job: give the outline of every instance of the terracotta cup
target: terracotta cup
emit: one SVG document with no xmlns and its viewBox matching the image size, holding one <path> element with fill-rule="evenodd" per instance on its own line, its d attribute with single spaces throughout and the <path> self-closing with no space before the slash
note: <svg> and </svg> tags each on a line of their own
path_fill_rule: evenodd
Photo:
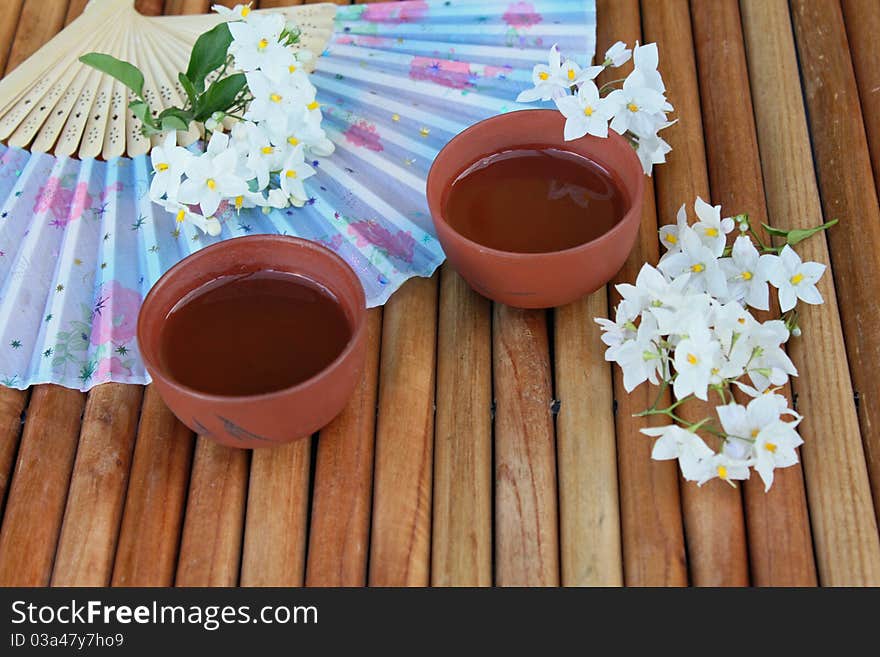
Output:
<svg viewBox="0 0 880 657">
<path fill-rule="evenodd" d="M 569 142 L 563 140 L 564 117 L 557 110 L 523 110 L 500 115 L 481 121 L 457 135 L 440 151 L 433 164 L 427 180 L 427 198 L 437 235 L 450 263 L 476 291 L 495 301 L 522 308 L 544 308 L 566 304 L 594 291 L 608 282 L 622 267 L 635 242 L 640 221 L 644 190 L 644 174 L 635 151 L 625 139 L 611 130 L 607 139 L 589 136 Z M 569 249 L 545 253 L 512 253 L 489 248 L 464 237 L 451 226 L 444 215 L 444 196 L 455 179 L 471 165 L 492 154 L 537 144 L 578 154 L 596 162 L 612 173 L 622 187 L 627 204 L 625 215 L 612 229 L 591 241 Z"/>
<path fill-rule="evenodd" d="M 207 247 L 189 256 L 168 270 L 151 289 L 143 303 L 138 320 L 137 334 L 141 355 L 159 394 L 176 416 L 191 429 L 222 444 L 244 448 L 271 446 L 307 436 L 329 423 L 345 407 L 361 375 L 365 357 L 365 295 L 357 275 L 339 256 L 319 244 L 298 238 L 276 235 L 254 235 L 227 240 Z M 159 357 L 161 331 L 168 314 L 184 296 L 208 282 L 222 276 L 245 274 L 264 270 L 271 270 L 299 274 L 319 283 L 335 294 L 351 326 L 351 338 L 342 352 L 329 366 L 309 379 L 292 387 L 257 395 L 229 396 L 203 393 L 179 383 L 163 369 Z"/>
</svg>

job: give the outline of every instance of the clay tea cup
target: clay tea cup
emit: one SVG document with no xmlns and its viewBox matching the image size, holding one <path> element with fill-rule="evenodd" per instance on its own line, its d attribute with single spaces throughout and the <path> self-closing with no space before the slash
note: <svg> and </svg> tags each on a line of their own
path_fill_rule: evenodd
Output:
<svg viewBox="0 0 880 657">
<path fill-rule="evenodd" d="M 517 110 L 484 120 L 456 135 L 437 155 L 427 179 L 427 199 L 438 239 L 450 263 L 476 291 L 494 301 L 522 308 L 544 308 L 567 304 L 602 287 L 622 268 L 635 242 L 640 222 L 645 182 L 641 165 L 634 149 L 623 137 L 610 130 L 607 139 L 588 136 L 572 141 L 563 139 L 564 118 L 558 110 Z M 623 215 L 609 230 L 588 241 L 560 250 L 544 252 L 511 252 L 488 247 L 464 236 L 446 214 L 446 197 L 454 182 L 473 165 L 490 156 L 524 148 L 534 148 L 537 141 L 542 149 L 567 152 L 590 160 L 610 174 L 620 191 L 623 201 Z M 584 209 L 584 220 L 590 220 L 589 209 Z"/>
<path fill-rule="evenodd" d="M 365 294 L 357 275 L 339 256 L 317 243 L 298 238 L 276 235 L 253 235 L 222 241 L 200 250 L 176 264 L 163 275 L 146 296 L 138 319 L 137 334 L 140 351 L 147 369 L 159 394 L 175 415 L 192 430 L 225 445 L 242 448 L 251 448 L 277 445 L 310 435 L 327 424 L 344 409 L 360 378 L 365 358 Z M 316 373 L 294 385 L 255 394 L 225 394 L 209 393 L 186 385 L 172 375 L 163 349 L 162 336 L 173 310 L 207 285 L 222 280 L 241 280 L 268 274 L 284 276 L 292 274 L 317 284 L 330 293 L 345 319 L 350 330 L 348 341 L 334 359 Z M 235 377 L 237 372 L 229 371 L 228 376 Z"/>
</svg>

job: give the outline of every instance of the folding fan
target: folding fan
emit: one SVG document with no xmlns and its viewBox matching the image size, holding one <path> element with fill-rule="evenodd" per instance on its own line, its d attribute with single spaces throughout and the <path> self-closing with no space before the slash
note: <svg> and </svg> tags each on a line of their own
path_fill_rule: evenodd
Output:
<svg viewBox="0 0 880 657">
<path fill-rule="evenodd" d="M 336 147 L 334 155 L 312 161 L 319 174 L 306 181 L 310 198 L 303 208 L 270 212 L 222 210 L 220 236 L 210 238 L 187 224 L 181 225 L 146 197 L 151 176 L 147 142 L 127 107 L 126 91 L 110 79 L 79 64 L 78 55 L 90 51 L 108 52 L 137 64 L 144 71 L 153 109 L 177 103 L 183 94 L 176 81 L 196 36 L 221 20 L 218 16 L 144 17 L 134 12 L 132 0 L 92 0 L 84 14 L 0 84 L 0 168 L 0 383 L 17 388 L 50 381 L 83 390 L 106 381 L 144 383 L 149 380 L 138 355 L 133 329 L 142 298 L 161 274 L 181 258 L 207 244 L 252 232 L 292 234 L 318 241 L 339 253 L 359 274 L 371 306 L 382 304 L 409 276 L 429 276 L 444 259 L 435 239 L 424 195 L 426 177 L 436 152 L 453 136 L 479 119 L 520 108 L 513 100 L 530 83 L 532 68 L 554 44 L 583 65 L 594 53 L 595 15 L 592 0 L 464 0 L 410 1 L 347 6 L 307 5 L 283 10 L 303 27 L 303 46 L 321 54 L 312 77 L 324 112 L 324 127 Z"/>
</svg>

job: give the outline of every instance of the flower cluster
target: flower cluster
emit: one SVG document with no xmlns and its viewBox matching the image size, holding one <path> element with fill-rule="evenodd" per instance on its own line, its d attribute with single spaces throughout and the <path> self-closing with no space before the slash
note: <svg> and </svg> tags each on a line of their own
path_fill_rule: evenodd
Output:
<svg viewBox="0 0 880 657">
<path fill-rule="evenodd" d="M 551 48 L 547 65 L 540 64 L 533 68 L 533 87 L 519 94 L 517 102 L 553 101 L 566 119 L 563 136 L 567 140 L 579 139 L 587 134 L 603 138 L 607 137 L 609 124 L 612 130 L 626 137 L 636 149 L 645 173 L 650 176 L 654 164 L 663 163 L 671 147 L 657 133 L 672 124 L 667 119 L 667 113 L 674 109 L 665 96 L 665 85 L 657 69 L 659 58 L 656 44 L 637 45 L 630 51 L 623 42 L 616 42 L 606 53 L 602 64 L 581 68 L 572 60 L 563 58 L 555 45 Z M 632 57 L 635 69 L 624 79 L 616 80 L 599 87 L 593 80 L 606 69 L 620 67 Z"/>
<path fill-rule="evenodd" d="M 271 208 L 302 207 L 308 198 L 302 183 L 316 172 L 307 162 L 307 155 L 329 156 L 335 148 L 321 127 L 322 116 L 315 89 L 302 65 L 311 60 L 311 52 L 290 48 L 299 41 L 299 27 L 286 21 L 283 14 L 252 12 L 249 5 L 238 5 L 231 9 L 217 5 L 213 9 L 229 20 L 200 36 L 193 47 L 187 71 L 178 76 L 188 101 L 184 107 L 167 107 L 160 113 L 150 109 L 143 95 L 144 75 L 133 65 L 99 53 L 86 54 L 81 60 L 122 81 L 137 97 L 129 106 L 142 121 L 145 134 L 168 133 L 164 140 L 151 149 L 153 173 L 149 194 L 151 199 L 172 213 L 178 222 L 189 221 L 213 236 L 222 230 L 216 214 L 225 207 L 242 208 L 260 207 L 267 213 Z M 203 126 L 206 148 L 200 153 L 177 145 L 177 131 L 189 129 L 192 123 Z"/>
<path fill-rule="evenodd" d="M 662 387 L 654 405 L 639 415 L 666 415 L 674 424 L 641 430 L 657 439 L 651 456 L 656 459 L 678 459 L 684 478 L 701 484 L 716 477 L 729 482 L 749 477 L 750 467 L 756 470 L 769 490 L 775 468 L 797 464 L 796 448 L 803 442 L 795 430 L 801 418 L 776 391 L 798 372 L 783 347 L 791 335 L 800 335 L 795 308 L 798 299 L 810 305 L 824 302 L 816 286 L 826 267 L 820 263 L 803 262 L 791 246 L 837 222 L 830 222 L 810 230 L 769 230 L 787 240 L 782 248 L 764 244 L 745 215 L 722 219 L 720 206 L 712 206 L 699 198 L 695 202 L 696 222 L 690 223 L 684 205 L 679 211 L 676 224 L 662 227 L 659 238 L 667 250 L 656 267 L 644 264 L 634 283 L 616 286 L 621 298 L 614 321 L 597 317 L 607 349 L 605 357 L 621 367 L 627 393 L 646 381 Z M 708 418 L 692 424 L 675 413 L 680 404 L 692 398 L 708 401 L 711 391 L 722 401 L 717 408 L 718 424 Z M 759 322 L 748 309 L 770 310 L 770 286 L 776 289 L 783 318 Z M 731 393 L 734 386 L 753 399 L 746 405 L 736 403 Z M 675 399 L 669 407 L 657 408 L 665 390 L 671 387 Z M 738 234 L 730 247 L 727 236 L 736 229 Z M 699 434 L 710 435 L 710 445 Z"/>
</svg>

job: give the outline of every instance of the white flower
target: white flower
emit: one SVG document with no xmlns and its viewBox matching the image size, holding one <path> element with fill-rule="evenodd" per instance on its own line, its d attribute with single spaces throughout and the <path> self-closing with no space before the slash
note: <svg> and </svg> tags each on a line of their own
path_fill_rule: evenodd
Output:
<svg viewBox="0 0 880 657">
<path fill-rule="evenodd" d="M 645 174 L 651 177 L 653 165 L 665 163 L 667 154 L 672 150 L 670 145 L 656 134 L 639 136 L 636 151 Z M 665 123 L 656 127 L 658 130 L 672 124 Z"/>
<path fill-rule="evenodd" d="M 751 450 L 751 446 L 764 428 L 778 421 L 784 410 L 777 401 L 774 395 L 763 395 L 753 399 L 745 406 L 734 403 L 716 407 L 721 425 L 729 440 L 741 447 L 747 447 L 741 458 L 746 458 Z"/>
<path fill-rule="evenodd" d="M 626 341 L 635 339 L 638 331 L 633 323 L 634 316 L 630 317 L 625 314 L 625 310 L 622 303 L 617 308 L 614 321 L 604 318 L 595 318 L 595 322 L 602 328 L 601 341 L 608 346 L 605 357 L 609 362 L 615 360 L 616 350 Z"/>
<path fill-rule="evenodd" d="M 778 467 L 788 467 L 797 463 L 798 459 L 796 448 L 804 443 L 795 429 L 800 420 L 798 419 L 793 422 L 785 422 L 778 419 L 764 426 L 756 437 L 753 451 L 754 457 L 754 467 L 761 477 L 765 485 L 765 491 L 769 490 L 774 478 L 774 469 Z"/>
<path fill-rule="evenodd" d="M 184 148 L 177 146 L 177 131 L 171 131 L 162 143 L 152 148 L 150 154 L 153 171 L 153 176 L 150 186 L 149 195 L 152 200 L 157 201 L 167 195 L 168 200 L 176 200 L 184 168 L 193 155 Z"/>
<path fill-rule="evenodd" d="M 657 269 L 646 262 L 640 270 L 637 276 L 635 285 L 625 283 L 616 285 L 615 288 L 622 298 L 621 307 L 630 318 L 634 318 L 647 308 L 679 308 L 683 303 L 684 298 L 682 292 L 688 280 L 688 276 L 683 276 L 671 282 Z"/>
<path fill-rule="evenodd" d="M 720 343 L 714 338 L 708 330 L 699 330 L 689 333 L 687 337 L 679 342 L 675 349 L 674 362 L 676 377 L 672 388 L 677 399 L 682 399 L 691 394 L 702 400 L 707 400 L 708 387 L 713 376 L 713 370 L 717 369 L 721 353 Z"/>
<path fill-rule="evenodd" d="M 684 274 L 675 279 L 670 287 L 673 291 L 664 302 L 653 304 L 646 312 L 654 316 L 658 324 L 659 333 L 669 336 L 669 342 L 674 344 L 678 342 L 679 336 L 684 337 L 692 332 L 709 330 L 712 306 L 712 297 L 704 293 L 699 293 L 692 290 L 687 290 L 676 298 L 672 296 L 681 286 L 687 288 L 688 274 Z"/>
<path fill-rule="evenodd" d="M 526 103 L 538 100 L 547 101 L 559 96 L 567 95 L 571 85 L 563 82 L 560 73 L 562 67 L 561 56 L 556 45 L 551 47 L 547 65 L 539 64 L 533 68 L 532 79 L 534 87 L 523 91 L 517 97 L 517 102 Z"/>
<path fill-rule="evenodd" d="M 659 230 L 660 240 L 670 254 L 681 250 L 680 237 L 682 230 L 688 226 L 686 207 L 683 203 L 676 214 L 676 224 L 669 224 L 663 225 Z"/>
<path fill-rule="evenodd" d="M 234 58 L 235 68 L 247 72 L 265 68 L 273 69 L 277 66 L 272 61 L 280 57 L 284 57 L 284 52 L 290 52 L 278 42 L 285 25 L 284 15 L 278 13 L 259 15 L 261 14 L 249 14 L 247 22 L 231 22 L 228 26 L 233 39 L 228 51 Z"/>
<path fill-rule="evenodd" d="M 823 304 L 823 299 L 816 285 L 827 267 L 823 264 L 812 262 L 803 262 L 796 252 L 789 245 L 785 245 L 779 256 L 772 260 L 769 273 L 769 281 L 778 289 L 780 308 L 784 313 L 794 308 L 798 299 L 812 305 Z"/>
<path fill-rule="evenodd" d="M 188 205 L 199 205 L 203 215 L 207 217 L 213 215 L 222 199 L 237 196 L 247 191 L 247 183 L 235 173 L 238 168 L 238 154 L 234 148 L 230 148 L 228 135 L 220 133 L 214 133 L 204 154 L 190 159 L 187 163 L 185 169 L 186 178 L 180 186 L 178 197 L 181 202 Z"/>
<path fill-rule="evenodd" d="M 312 167 L 304 162 L 303 146 L 297 146 L 289 155 L 280 172 L 280 182 L 281 188 L 291 199 L 291 203 L 299 207 L 303 205 L 307 197 L 304 187 L 303 181 L 316 173 Z"/>
<path fill-rule="evenodd" d="M 266 122 L 270 124 L 282 124 L 286 123 L 291 112 L 302 111 L 302 105 L 314 101 L 314 90 L 292 84 L 290 76 L 283 80 L 274 80 L 260 71 L 251 71 L 246 74 L 248 86 L 253 96 L 252 100 L 245 115 L 246 119 L 258 122 Z"/>
<path fill-rule="evenodd" d="M 310 151 L 319 156 L 328 156 L 334 152 L 335 146 L 327 137 L 325 132 L 320 126 L 320 121 L 313 120 L 306 120 L 301 113 L 290 113 L 284 122 L 278 123 L 270 123 L 266 126 L 270 140 L 274 145 L 292 149 L 302 144 Z"/>
<path fill-rule="evenodd" d="M 598 89 L 594 83 L 588 80 L 581 85 L 576 95 L 563 96 L 554 100 L 560 112 L 567 118 L 564 129 L 564 140 L 573 140 L 588 134 L 603 138 L 607 137 L 608 127 L 608 122 L 612 115 L 613 109 L 606 99 L 600 97 Z"/>
<path fill-rule="evenodd" d="M 645 435 L 659 437 L 652 449 L 651 457 L 655 460 L 669 460 L 678 458 L 683 477 L 691 481 L 696 480 L 703 472 L 702 463 L 706 460 L 712 458 L 714 453 L 699 436 L 676 425 L 668 425 L 661 427 L 654 427 L 644 428 L 639 431 Z"/>
<path fill-rule="evenodd" d="M 633 51 L 634 69 L 639 71 L 643 78 L 646 85 L 647 86 L 662 94 L 665 93 L 665 86 L 661 77 L 657 69 L 659 64 L 659 53 L 656 43 L 645 44 L 640 46 L 637 41 Z"/>
<path fill-rule="evenodd" d="M 239 4 L 235 5 L 232 9 L 218 4 L 211 7 L 212 10 L 225 18 L 231 20 L 245 20 L 251 12 L 251 3 L 245 4 L 247 5 Z"/>
<path fill-rule="evenodd" d="M 608 101 L 614 104 L 615 110 L 611 128 L 620 134 L 630 130 L 640 136 L 648 136 L 656 134 L 659 125 L 665 123 L 665 116 L 661 113 L 665 104 L 665 100 L 662 94 L 649 86 L 641 72 L 636 68 L 624 81 L 623 88 L 612 91 L 607 97 Z"/>
<path fill-rule="evenodd" d="M 604 67 L 618 67 L 629 61 L 632 55 L 632 50 L 626 48 L 626 44 L 621 41 L 617 41 L 606 51 L 603 63 Z"/>
<path fill-rule="evenodd" d="M 781 345 L 787 341 L 789 332 L 782 320 L 771 320 L 760 324 L 756 324 L 735 344 L 732 357 L 745 362 L 749 376 L 757 390 L 765 390 L 771 386 L 780 386 L 786 383 L 788 376 L 797 376 L 797 370 Z M 742 355 L 736 357 L 737 352 Z"/>
<path fill-rule="evenodd" d="M 219 221 L 215 217 L 206 218 L 201 215 L 193 212 L 186 206 L 180 203 L 171 201 L 162 201 L 165 210 L 174 216 L 177 224 L 181 224 L 188 221 L 196 226 L 201 230 L 211 236 L 218 236 L 221 232 L 221 226 Z"/>
<path fill-rule="evenodd" d="M 654 384 L 658 382 L 658 371 L 662 371 L 665 354 L 654 341 L 657 335 L 656 322 L 652 316 L 646 315 L 642 319 L 634 339 L 626 340 L 609 355 L 610 349 L 605 353 L 606 360 L 616 361 L 621 368 L 624 377 L 623 381 L 625 390 L 630 392 L 643 382 L 647 380 Z"/>
<path fill-rule="evenodd" d="M 685 273 L 690 273 L 690 286 L 697 291 L 706 291 L 717 297 L 724 297 L 728 293 L 726 280 L 713 251 L 705 246 L 691 227 L 684 227 L 679 232 L 678 237 L 682 246 L 679 252 L 665 254 L 658 264 L 659 269 L 668 276 L 675 278 Z"/>
<path fill-rule="evenodd" d="M 731 257 L 721 259 L 719 263 L 726 276 L 731 297 L 738 300 L 742 300 L 751 307 L 762 310 L 769 310 L 769 292 L 768 281 L 775 257 L 771 255 L 760 255 L 749 236 L 741 235 L 735 241 L 731 251 Z"/>
<path fill-rule="evenodd" d="M 701 486 L 712 479 L 719 478 L 734 486 L 733 481 L 748 479 L 750 474 L 748 461 L 733 459 L 723 452 L 720 452 L 701 462 L 702 472 L 697 479 L 698 486 Z"/>
<path fill-rule="evenodd" d="M 264 131 L 254 124 L 249 122 L 238 124 L 243 126 L 244 140 L 246 144 L 246 165 L 252 177 L 256 178 L 259 189 L 265 189 L 269 184 L 270 172 L 277 170 L 281 167 L 284 153 L 281 148 L 272 145 Z"/>
<path fill-rule="evenodd" d="M 734 229 L 734 222 L 732 218 L 726 218 L 722 220 L 720 213 L 721 205 L 712 206 L 697 196 L 694 207 L 699 221 L 694 224 L 693 228 L 704 244 L 709 247 L 718 258 L 722 255 L 726 244 L 726 235 Z"/>
</svg>

